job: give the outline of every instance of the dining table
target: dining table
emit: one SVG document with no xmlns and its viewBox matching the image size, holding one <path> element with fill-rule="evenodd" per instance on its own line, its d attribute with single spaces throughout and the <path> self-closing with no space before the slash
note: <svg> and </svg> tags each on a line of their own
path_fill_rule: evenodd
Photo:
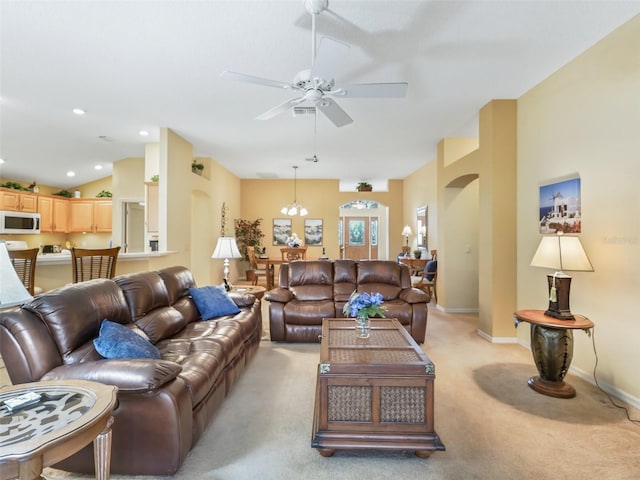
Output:
<svg viewBox="0 0 640 480">
<path fill-rule="evenodd" d="M 283 263 L 288 263 L 288 261 L 281 258 L 263 257 L 257 257 L 256 262 L 258 266 L 263 265 L 265 266 L 265 271 L 269 273 L 273 267 L 273 275 L 266 274 L 267 291 L 272 289 L 274 286 L 274 280 L 276 275 L 275 268 L 276 265 L 280 265 Z"/>
</svg>

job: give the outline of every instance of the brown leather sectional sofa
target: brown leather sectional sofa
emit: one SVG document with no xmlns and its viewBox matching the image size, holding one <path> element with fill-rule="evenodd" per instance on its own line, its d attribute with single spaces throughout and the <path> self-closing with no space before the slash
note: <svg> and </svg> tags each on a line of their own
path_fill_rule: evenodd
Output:
<svg viewBox="0 0 640 480">
<path fill-rule="evenodd" d="M 13 384 L 46 380 L 83 379 L 115 385 L 119 388 L 117 406 L 114 413 L 111 472 L 120 474 L 171 475 L 177 471 L 190 450 L 202 435 L 223 400 L 258 349 L 262 331 L 260 302 L 252 295 L 231 295 L 241 313 L 202 321 L 188 290 L 195 282 L 191 272 L 183 267 L 172 267 L 158 271 L 122 275 L 111 280 L 101 279 L 70 285 L 41 295 L 22 307 L 0 313 L 0 351 Z M 161 359 L 104 359 L 97 353 L 92 340 L 97 337 L 103 319 L 140 328 L 161 353 Z M 60 469 L 93 474 L 93 452 L 90 446 L 57 465 Z"/>
<path fill-rule="evenodd" d="M 425 292 L 411 287 L 411 277 L 407 266 L 391 261 L 369 260 L 363 261 L 343 260 L 321 261 L 295 261 L 280 266 L 278 287 L 267 292 L 264 298 L 270 302 L 269 309 L 271 341 L 305 342 L 318 342 L 321 331 L 323 318 L 338 318 L 346 316 L 341 311 L 353 291 L 364 292 L 379 292 L 384 298 L 384 305 L 387 310 L 385 316 L 389 318 L 397 318 L 418 343 L 424 343 L 427 321 L 427 305 L 431 299 Z"/>
</svg>

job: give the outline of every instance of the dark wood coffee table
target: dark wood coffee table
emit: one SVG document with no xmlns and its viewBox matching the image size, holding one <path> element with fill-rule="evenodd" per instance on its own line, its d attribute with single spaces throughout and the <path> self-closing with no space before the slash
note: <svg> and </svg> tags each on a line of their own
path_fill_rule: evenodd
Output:
<svg viewBox="0 0 640 480">
<path fill-rule="evenodd" d="M 434 429 L 434 389 L 435 367 L 416 343 L 396 319 L 372 319 L 371 337 L 367 339 L 356 339 L 354 319 L 324 319 L 321 342 L 320 363 L 318 367 L 315 406 L 311 447 L 316 448 L 322 456 L 331 456 L 336 449 L 410 450 L 425 459 L 434 452 L 446 449 Z"/>
</svg>

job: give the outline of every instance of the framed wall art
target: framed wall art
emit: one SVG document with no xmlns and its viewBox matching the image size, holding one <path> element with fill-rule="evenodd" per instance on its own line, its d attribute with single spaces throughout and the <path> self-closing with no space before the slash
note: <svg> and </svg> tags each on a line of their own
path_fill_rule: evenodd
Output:
<svg viewBox="0 0 640 480">
<path fill-rule="evenodd" d="M 292 235 L 292 219 L 273 218 L 273 245 L 286 245 L 286 239 Z"/>
<path fill-rule="evenodd" d="M 304 241 L 305 245 L 311 246 L 315 246 L 322 245 L 323 241 L 323 219 L 304 219 Z"/>
<path fill-rule="evenodd" d="M 581 194 L 580 190 L 581 186 L 580 178 L 574 178 L 562 181 L 539 186 L 539 230 L 541 234 L 551 234 L 561 231 L 564 233 L 581 233 Z"/>
</svg>

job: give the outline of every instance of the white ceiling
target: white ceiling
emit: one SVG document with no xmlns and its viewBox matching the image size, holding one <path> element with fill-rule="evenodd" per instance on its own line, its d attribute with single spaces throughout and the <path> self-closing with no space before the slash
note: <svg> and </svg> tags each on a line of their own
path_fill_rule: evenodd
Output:
<svg viewBox="0 0 640 480">
<path fill-rule="evenodd" d="M 144 143 L 158 140 L 159 128 L 167 126 L 193 144 L 195 156 L 210 156 L 241 178 L 293 177 L 292 165 L 299 165 L 298 178 L 339 178 L 345 180 L 404 178 L 435 157 L 437 141 L 447 136 L 476 136 L 478 110 L 493 98 L 517 98 L 640 11 L 639 1 L 375 1 L 330 0 L 329 10 L 318 17 L 317 32 L 351 44 L 349 55 L 335 73 L 336 84 L 408 81 L 409 87 L 406 99 L 337 99 L 355 122 L 338 129 L 323 116 L 318 117 L 316 149 L 313 137 L 313 117 L 296 117 L 286 113 L 266 122 L 253 117 L 293 96 L 286 91 L 219 78 L 226 69 L 287 82 L 311 63 L 311 22 L 302 1 L 0 1 L 1 42 L 0 125 L 0 158 L 7 160 L 0 168 L 0 176 L 68 188 L 110 174 L 113 161 L 144 155 Z M 71 112 L 76 106 L 87 110 L 82 118 Z M 320 160 L 316 164 L 304 160 L 316 152 Z M 66 178 L 66 170 L 76 170 L 76 178 Z M 137 133 L 143 129 L 151 133 L 145 139 Z M 106 168 L 100 172 L 92 168 L 98 163 Z"/>
</svg>

